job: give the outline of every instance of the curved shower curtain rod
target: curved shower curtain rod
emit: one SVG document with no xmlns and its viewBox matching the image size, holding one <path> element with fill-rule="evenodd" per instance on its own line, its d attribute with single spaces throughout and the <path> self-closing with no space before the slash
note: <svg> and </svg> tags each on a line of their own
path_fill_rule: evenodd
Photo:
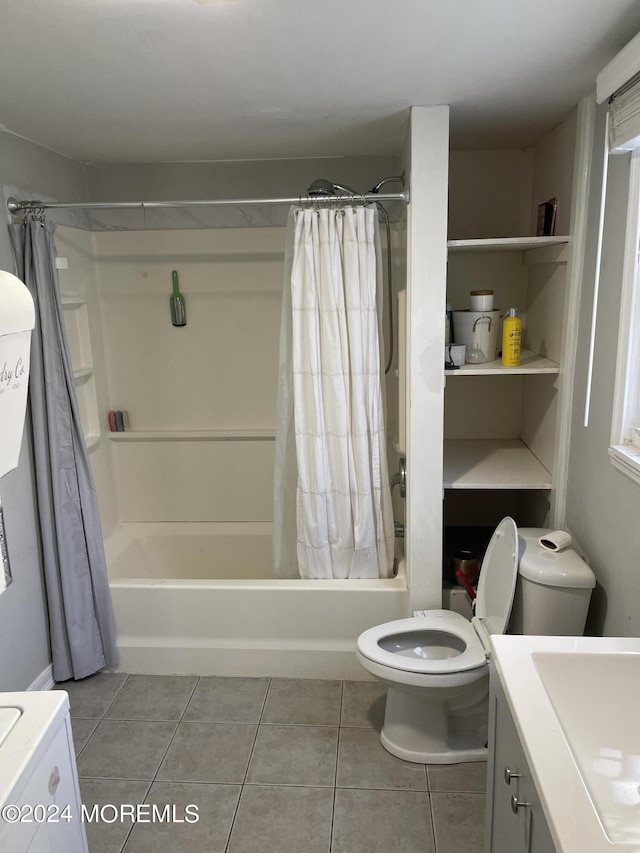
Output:
<svg viewBox="0 0 640 853">
<path fill-rule="evenodd" d="M 12 197 L 7 200 L 8 211 L 13 214 L 34 209 L 141 209 L 190 207 L 259 206 L 291 205 L 309 202 L 315 203 L 345 201 L 347 197 L 336 198 L 336 196 L 310 196 L 305 194 L 297 197 L 281 198 L 264 198 L 197 200 L 165 201 L 119 202 L 49 202 L 35 200 L 18 200 Z M 409 200 L 409 192 L 407 190 L 396 193 L 379 193 L 367 192 L 362 194 L 358 193 L 354 198 L 355 201 L 376 202 L 401 202 L 407 204 Z"/>
<path fill-rule="evenodd" d="M 385 220 L 387 244 L 390 250 L 389 215 L 381 203 L 387 201 L 396 201 L 409 204 L 409 193 L 408 188 L 396 193 L 379 193 L 380 188 L 386 183 L 396 181 L 405 185 L 405 176 L 404 171 L 401 176 L 388 177 L 381 181 L 368 192 L 360 193 L 348 187 L 322 179 L 314 181 L 303 196 L 289 198 L 263 198 L 178 201 L 73 203 L 61 202 L 45 202 L 37 200 L 25 200 L 19 201 L 12 197 L 7 200 L 7 208 L 12 215 L 22 211 L 52 209 L 139 209 L 193 207 L 225 207 L 293 205 L 306 203 L 316 205 L 325 203 L 348 202 L 376 203 Z M 394 352 L 392 280 L 391 253 L 387 250 L 387 279 L 389 335 L 389 350 L 386 361 L 384 373 L 390 373 Z"/>
</svg>

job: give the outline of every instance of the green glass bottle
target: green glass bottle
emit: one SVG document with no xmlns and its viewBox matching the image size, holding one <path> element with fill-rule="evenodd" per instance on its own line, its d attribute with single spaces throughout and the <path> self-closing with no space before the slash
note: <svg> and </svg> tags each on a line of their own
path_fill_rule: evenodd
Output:
<svg viewBox="0 0 640 853">
<path fill-rule="evenodd" d="M 171 321 L 174 326 L 186 326 L 186 310 L 184 297 L 179 290 L 179 285 L 178 272 L 174 270 L 172 274 L 173 291 L 170 299 Z"/>
</svg>

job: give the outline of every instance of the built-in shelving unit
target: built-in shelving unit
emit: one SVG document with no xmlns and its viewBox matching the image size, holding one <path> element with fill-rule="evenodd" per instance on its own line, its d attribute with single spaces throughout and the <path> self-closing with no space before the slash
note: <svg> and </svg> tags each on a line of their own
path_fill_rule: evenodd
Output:
<svg viewBox="0 0 640 853">
<path fill-rule="evenodd" d="M 73 374 L 76 385 L 80 384 L 91 376 L 92 376 L 94 371 L 92 367 L 85 367 L 87 368 L 74 369 Z"/>
<path fill-rule="evenodd" d="M 445 369 L 445 375 L 450 376 L 472 376 L 546 374 L 557 374 L 561 371 L 559 364 L 527 349 L 523 349 L 521 353 L 521 364 L 516 367 L 504 367 L 500 359 L 480 364 L 465 364 L 457 369 Z"/>
<path fill-rule="evenodd" d="M 523 342 L 527 342 L 518 367 L 503 367 L 500 359 L 480 364 L 466 364 L 455 370 L 446 370 L 444 466 L 444 490 L 484 490 L 488 495 L 480 502 L 493 501 L 502 508 L 505 503 L 489 496 L 491 492 L 551 491 L 553 485 L 554 429 L 558 376 L 561 371 L 558 340 L 563 331 L 555 319 L 562 304 L 568 236 L 552 237 L 514 237 L 448 241 L 448 253 L 459 257 L 450 260 L 447 298 L 456 310 L 466 305 L 469 291 L 478 287 L 495 289 L 498 308 L 516 307 L 524 319 Z M 467 504 L 469 515 L 463 523 L 474 524 L 474 504 Z M 513 384 L 503 385 L 499 377 L 514 376 Z M 483 509 L 478 505 L 476 511 L 479 518 Z"/>
<path fill-rule="evenodd" d="M 523 251 L 561 245 L 570 242 L 570 236 L 545 236 L 543 237 L 522 237 L 449 240 L 447 244 L 449 253 L 458 253 L 462 252 L 473 253 L 507 251 Z"/>
<path fill-rule="evenodd" d="M 275 441 L 275 429 L 230 429 L 228 430 L 130 430 L 122 432 L 109 432 L 109 439 L 114 441 L 139 442 L 147 442 L 151 441 L 162 442 L 193 441 Z"/>
<path fill-rule="evenodd" d="M 96 447 L 100 441 L 100 428 L 89 325 L 86 301 L 80 294 L 61 295 L 62 308 L 73 372 L 76 395 L 87 450 Z"/>
<path fill-rule="evenodd" d="M 521 440 L 503 440 L 481 439 L 479 440 L 449 440 L 444 442 L 444 487 L 448 489 L 493 489 L 497 490 L 550 489 L 552 484 L 550 472 L 542 465 Z"/>
</svg>

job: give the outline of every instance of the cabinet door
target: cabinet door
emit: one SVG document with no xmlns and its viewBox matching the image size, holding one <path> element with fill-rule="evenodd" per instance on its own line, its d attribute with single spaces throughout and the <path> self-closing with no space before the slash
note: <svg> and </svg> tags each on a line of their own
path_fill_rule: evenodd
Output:
<svg viewBox="0 0 640 853">
<path fill-rule="evenodd" d="M 523 777 L 527 772 L 526 764 L 517 733 L 505 701 L 496 696 L 492 696 L 492 700 L 495 704 L 495 751 L 494 764 L 492 828 L 490 853 L 531 853 L 529 842 L 529 833 L 530 823 L 527 819 L 526 808 L 518 808 L 514 814 L 512 807 L 512 798 L 515 794 L 520 802 Z M 519 774 L 521 778 L 515 778 L 515 774 Z M 511 774 L 510 782 L 506 781 Z"/>
<path fill-rule="evenodd" d="M 31 841 L 27 853 L 56 853 L 56 850 L 54 846 L 54 841 L 46 825 L 42 824 L 37 830 L 35 835 Z"/>
<path fill-rule="evenodd" d="M 15 823 L 0 823 L 0 851 L 11 853 L 84 853 L 88 851 L 84 826 L 81 820 L 79 791 L 68 716 L 63 723 L 59 725 L 51 742 L 41 756 L 36 766 L 27 780 L 21 779 L 11 796 L 10 802 L 21 808 L 26 819 Z"/>
<path fill-rule="evenodd" d="M 493 761 L 492 822 L 490 853 L 557 853 L 551 837 L 534 783 L 511 715 L 505 698 L 495 677 L 491 699 L 494 704 L 495 722 L 495 752 Z"/>
</svg>

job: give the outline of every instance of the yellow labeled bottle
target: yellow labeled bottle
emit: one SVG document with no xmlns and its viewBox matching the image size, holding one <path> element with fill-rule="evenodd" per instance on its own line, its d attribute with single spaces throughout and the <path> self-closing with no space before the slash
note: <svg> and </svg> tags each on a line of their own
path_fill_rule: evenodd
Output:
<svg viewBox="0 0 640 853">
<path fill-rule="evenodd" d="M 502 345 L 502 365 L 506 367 L 515 367 L 520 365 L 521 353 L 522 321 L 517 315 L 515 308 L 510 308 L 505 316 L 503 322 Z"/>
</svg>

